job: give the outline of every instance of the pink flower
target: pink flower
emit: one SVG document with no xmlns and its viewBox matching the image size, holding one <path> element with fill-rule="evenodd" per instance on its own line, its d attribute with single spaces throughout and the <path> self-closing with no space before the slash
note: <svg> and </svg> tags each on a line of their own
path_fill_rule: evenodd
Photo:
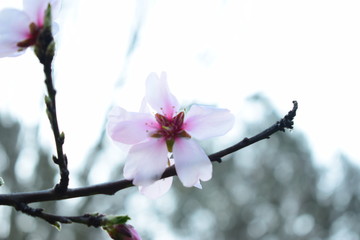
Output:
<svg viewBox="0 0 360 240">
<path fill-rule="evenodd" d="M 151 108 L 156 113 L 152 114 L 144 106 L 140 112 L 129 112 L 119 107 L 115 108 L 109 116 L 109 120 L 107 128 L 109 135 L 114 142 L 132 145 L 129 151 L 124 168 L 124 177 L 129 180 L 133 180 L 133 184 L 140 186 L 140 191 L 147 196 L 155 198 L 166 192 L 171 186 L 172 178 L 160 179 L 165 169 L 174 163 L 179 179 L 185 187 L 201 187 L 200 181 L 208 181 L 212 176 L 212 165 L 207 155 L 194 138 L 200 140 L 222 135 L 229 131 L 233 127 L 234 117 L 228 110 L 193 104 L 188 112 L 181 108 L 175 96 L 170 93 L 164 72 L 160 77 L 153 73 L 146 79 L 146 94 L 143 105 Z"/>
<path fill-rule="evenodd" d="M 38 35 L 44 24 L 45 12 L 49 4 L 51 5 L 53 18 L 57 16 L 60 8 L 60 0 L 23 0 L 23 5 L 24 9 L 23 11 L 16 9 L 7 8 L 0 11 L 0 57 L 17 56 L 25 52 L 28 47 L 33 46 L 36 42 Z M 54 25 L 55 31 L 58 26 Z"/>
</svg>

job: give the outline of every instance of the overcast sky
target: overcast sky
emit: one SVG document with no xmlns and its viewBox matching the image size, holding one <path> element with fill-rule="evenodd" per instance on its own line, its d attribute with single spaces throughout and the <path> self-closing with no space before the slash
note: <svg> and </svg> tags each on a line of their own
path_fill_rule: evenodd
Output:
<svg viewBox="0 0 360 240">
<path fill-rule="evenodd" d="M 360 130 L 360 117 L 358 106 L 360 99 L 358 83 L 360 76 L 360 2 L 356 0 L 331 1 L 327 0 L 275 0 L 271 1 L 229 0 L 176 1 L 162 0 L 153 1 L 81 0 L 64 0 L 62 13 L 59 20 L 60 30 L 57 36 L 57 57 L 54 64 L 60 126 L 66 135 L 66 152 L 70 158 L 81 159 L 98 137 L 109 105 L 118 104 L 135 112 L 138 108 L 144 93 L 144 80 L 150 72 L 167 71 L 170 88 L 182 103 L 198 102 L 231 109 L 239 118 L 250 120 L 255 114 L 248 112 L 246 98 L 259 91 L 269 98 L 282 115 L 292 108 L 292 100 L 299 101 L 299 111 L 295 121 L 295 130 L 304 132 L 320 163 L 331 165 L 339 152 L 344 152 L 356 161 L 360 161 L 360 154 L 357 137 Z M 51 146 L 52 137 L 44 111 L 43 97 L 44 93 L 43 72 L 31 50 L 21 57 L 0 59 L 0 111 L 10 113 L 31 127 L 41 121 L 43 141 Z M 138 28 L 137 42 L 130 57 L 126 57 L 134 32 Z M 12 6 L 21 7 L 21 1 L 0 0 L 0 7 Z M 247 126 L 239 126 L 229 135 L 243 138 L 240 131 Z M 77 164 L 73 162 L 72 167 L 77 168 Z"/>
</svg>

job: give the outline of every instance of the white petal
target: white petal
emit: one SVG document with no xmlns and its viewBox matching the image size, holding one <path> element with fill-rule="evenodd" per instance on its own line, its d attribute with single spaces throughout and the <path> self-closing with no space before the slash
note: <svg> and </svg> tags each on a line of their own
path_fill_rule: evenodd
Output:
<svg viewBox="0 0 360 240">
<path fill-rule="evenodd" d="M 139 111 L 139 112 L 144 113 L 148 113 L 150 114 L 151 112 L 148 106 L 148 103 L 146 102 L 146 98 L 144 97 L 141 103 L 141 105 Z"/>
<path fill-rule="evenodd" d="M 19 46 L 18 48 L 17 43 L 21 41 L 26 40 L 30 33 L 29 24 L 30 26 L 30 18 L 22 11 L 15 9 L 5 9 L 0 12 L 0 57 L 10 56 L 17 55 L 21 54 L 23 52 L 18 52 Z"/>
<path fill-rule="evenodd" d="M 154 199 L 161 197 L 164 194 L 169 190 L 172 184 L 173 180 L 173 178 L 171 177 L 167 177 L 169 178 L 161 179 L 148 186 L 140 186 L 139 189 L 142 194 L 149 198 Z"/>
<path fill-rule="evenodd" d="M 52 25 L 51 32 L 52 30 L 52 35 L 55 36 L 59 31 L 59 25 L 57 23 L 53 22 Z"/>
<path fill-rule="evenodd" d="M 133 146 L 130 150 L 128 154 L 124 168 L 124 177 L 129 180 L 133 180 L 133 184 L 141 186 L 147 186 L 160 179 L 160 178 L 167 166 L 167 150 L 166 143 L 161 139 L 157 139 L 153 138 L 148 141 Z"/>
<path fill-rule="evenodd" d="M 184 124 L 184 128 L 191 136 L 200 140 L 212 137 L 224 135 L 226 133 L 233 127 L 234 123 L 234 117 L 229 110 L 225 109 L 216 108 L 207 106 L 193 105 L 185 116 Z"/>
<path fill-rule="evenodd" d="M 176 172 L 184 186 L 189 187 L 198 186 L 199 180 L 206 181 L 211 180 L 212 172 L 212 164 L 210 160 L 202 148 L 194 140 L 187 138 L 178 138 L 175 142 L 173 149 L 173 156 L 174 156 Z"/>
<path fill-rule="evenodd" d="M 146 100 L 153 109 L 159 113 L 164 115 L 170 118 L 179 110 L 179 104 L 177 100 L 173 94 L 169 90 L 166 78 L 166 74 L 164 73 L 161 74 L 160 79 L 155 73 L 151 73 L 148 77 L 146 81 Z"/>
<path fill-rule="evenodd" d="M 198 182 L 193 186 L 199 189 L 202 189 L 202 186 L 199 180 Z"/>
<path fill-rule="evenodd" d="M 23 0 L 24 11 L 28 14 L 31 19 L 32 22 L 39 26 L 43 26 L 45 13 L 49 3 L 51 6 L 52 14 L 52 18 L 55 19 L 58 15 L 59 13 L 61 0 Z"/>
<path fill-rule="evenodd" d="M 16 44 L 17 42 L 4 38 L 0 36 L 0 57 L 14 57 L 20 55 L 24 53 L 26 49 L 22 49 L 21 52 Z"/>
<path fill-rule="evenodd" d="M 145 140 L 149 137 L 149 134 L 158 128 L 158 123 L 154 119 L 154 117 L 150 114 L 145 113 L 127 112 L 124 108 L 117 107 L 112 110 L 108 116 L 108 120 L 107 129 L 108 134 L 114 141 L 126 144 L 135 144 Z"/>
</svg>

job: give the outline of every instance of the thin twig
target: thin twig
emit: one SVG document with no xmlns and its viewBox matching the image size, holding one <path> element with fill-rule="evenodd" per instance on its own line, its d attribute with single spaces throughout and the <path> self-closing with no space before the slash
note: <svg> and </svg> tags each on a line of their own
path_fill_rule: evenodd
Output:
<svg viewBox="0 0 360 240">
<path fill-rule="evenodd" d="M 270 138 L 270 136 L 278 131 L 284 132 L 286 128 L 287 129 L 293 129 L 293 124 L 294 124 L 293 120 L 296 115 L 296 112 L 298 108 L 298 104 L 297 101 L 293 101 L 293 109 L 286 115 L 280 120 L 274 124 L 270 127 L 258 134 L 250 138 L 245 138 L 241 141 L 234 145 L 213 154 L 209 155 L 210 160 L 213 162 L 222 162 L 221 158 L 225 156 L 235 152 L 239 150 L 255 143 L 262 140 Z M 162 178 L 164 178 L 176 175 L 176 170 L 174 165 L 168 168 L 167 168 L 165 172 L 163 173 Z"/>
<path fill-rule="evenodd" d="M 88 226 L 99 227 L 100 227 L 102 223 L 104 220 L 104 215 L 96 214 L 87 214 L 79 216 L 62 216 L 51 214 L 46 213 L 40 208 L 32 208 L 27 205 L 28 204 L 22 203 L 18 203 L 15 207 L 17 211 L 20 211 L 30 216 L 40 218 L 44 220 L 58 228 L 60 228 L 60 224 L 59 223 L 67 224 L 74 223 L 84 224 Z"/>
<path fill-rule="evenodd" d="M 69 172 L 67 166 L 68 163 L 67 158 L 63 151 L 63 146 L 65 138 L 64 133 L 60 134 L 58 122 L 57 118 L 56 105 L 56 91 L 53 86 L 53 83 L 51 71 L 51 62 L 46 62 L 44 65 L 44 71 L 46 76 L 45 83 L 47 88 L 48 94 L 48 98 L 46 98 L 46 103 L 48 116 L 53 132 L 56 145 L 57 153 L 57 157 L 53 156 L 53 162 L 59 166 L 60 174 L 60 182 L 55 186 L 55 190 L 60 193 L 66 192 L 68 186 L 69 180 Z"/>
<path fill-rule="evenodd" d="M 51 30 L 51 7 L 50 4 L 46 11 L 46 15 L 45 22 L 44 26 L 40 32 L 35 47 L 35 52 L 39 60 L 43 65 L 43 69 L 45 76 L 45 83 L 47 88 L 48 96 L 45 97 L 46 109 L 47 114 L 51 125 L 55 140 L 57 152 L 57 156 L 53 156 L 53 162 L 59 166 L 60 174 L 60 181 L 55 187 L 55 191 L 58 193 L 63 193 L 67 191 L 69 180 L 69 172 L 67 166 L 68 163 L 67 158 L 63 151 L 63 146 L 65 138 L 64 133 L 60 133 L 59 128 L 57 117 L 56 106 L 56 91 L 53 84 L 52 71 L 52 63 L 55 51 L 55 44 L 53 36 Z"/>
</svg>

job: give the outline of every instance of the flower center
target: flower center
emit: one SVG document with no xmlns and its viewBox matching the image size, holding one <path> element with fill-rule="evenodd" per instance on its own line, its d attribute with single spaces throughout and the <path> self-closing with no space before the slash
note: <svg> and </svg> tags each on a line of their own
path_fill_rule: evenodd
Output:
<svg viewBox="0 0 360 240">
<path fill-rule="evenodd" d="M 29 26 L 30 30 L 30 34 L 29 34 L 28 38 L 22 41 L 17 43 L 17 45 L 20 49 L 18 50 L 20 51 L 28 47 L 35 45 L 38 36 L 40 32 L 41 28 L 38 27 L 35 23 L 31 23 Z"/>
<path fill-rule="evenodd" d="M 172 152 L 172 148 L 174 144 L 176 138 L 180 137 L 191 138 L 191 137 L 183 128 L 184 116 L 184 112 L 181 112 L 177 114 L 177 115 L 170 119 L 158 113 L 155 114 L 155 118 L 158 123 L 159 123 L 161 127 L 157 131 L 152 134 L 151 133 L 151 137 L 158 138 L 164 138 L 166 141 L 167 147 L 169 152 Z"/>
</svg>

